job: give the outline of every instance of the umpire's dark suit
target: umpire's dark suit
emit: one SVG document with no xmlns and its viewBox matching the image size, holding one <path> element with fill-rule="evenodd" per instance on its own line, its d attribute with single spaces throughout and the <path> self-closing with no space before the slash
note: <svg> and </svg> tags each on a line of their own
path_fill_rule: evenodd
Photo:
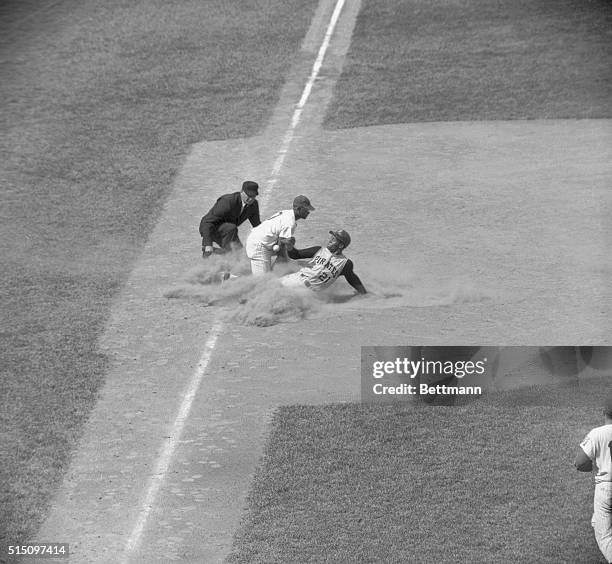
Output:
<svg viewBox="0 0 612 564">
<path fill-rule="evenodd" d="M 221 196 L 206 215 L 202 217 L 199 228 L 199 232 L 202 237 L 202 248 L 212 245 L 213 241 L 226 250 L 230 250 L 232 242 L 235 246 L 242 246 L 238 236 L 238 226 L 248 219 L 254 228 L 261 223 L 258 204 L 256 200 L 242 208 L 241 191 Z"/>
</svg>

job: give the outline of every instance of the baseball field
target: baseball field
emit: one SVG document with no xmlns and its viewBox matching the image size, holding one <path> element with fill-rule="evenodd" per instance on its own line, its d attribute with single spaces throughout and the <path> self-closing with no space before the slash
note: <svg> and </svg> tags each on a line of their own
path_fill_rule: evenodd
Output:
<svg viewBox="0 0 612 564">
<path fill-rule="evenodd" d="M 3 222 L 1 283 L 3 300 L 0 396 L 0 561 L 7 558 L 5 547 L 30 541 L 71 543 L 71 562 L 602 562 L 590 528 L 591 480 L 572 469 L 573 452 L 586 432 L 600 422 L 600 400 L 610 388 L 609 371 L 584 372 L 572 386 L 555 384 L 495 394 L 476 406 L 365 406 L 358 403 L 361 345 L 611 345 L 612 75 L 610 70 L 612 6 L 607 0 L 459 1 L 288 0 L 121 2 L 8 0 L 0 8 Z M 279 292 L 271 278 L 210 286 L 208 276 L 228 266 L 221 258 L 202 263 L 197 222 L 219 195 L 236 190 L 246 178 L 260 182 L 262 216 L 288 207 L 296 194 L 308 195 L 316 209 L 297 229 L 298 244 L 322 244 L 330 228 L 345 228 L 353 238 L 347 253 L 371 295 L 355 300 L 342 280 L 324 300 Z"/>
</svg>

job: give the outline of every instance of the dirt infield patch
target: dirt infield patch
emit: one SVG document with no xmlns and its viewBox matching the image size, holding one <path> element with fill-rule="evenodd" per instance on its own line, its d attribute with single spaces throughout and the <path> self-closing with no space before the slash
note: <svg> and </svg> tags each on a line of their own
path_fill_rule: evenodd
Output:
<svg viewBox="0 0 612 564">
<path fill-rule="evenodd" d="M 607 187 L 612 177 L 611 163 L 612 122 L 605 120 L 536 121 L 443 123 L 385 126 L 324 133 L 299 143 L 295 151 L 302 157 L 287 160 L 287 174 L 312 187 L 314 205 L 320 206 L 302 228 L 298 244 L 319 242 L 329 226 L 344 227 L 354 239 L 347 253 L 367 288 L 369 280 L 392 279 L 403 271 L 405 294 L 418 296 L 425 289 L 435 295 L 446 283 L 487 298 L 469 307 L 483 308 L 481 320 L 456 319 L 442 327 L 426 320 L 426 311 L 410 313 L 412 318 L 424 316 L 420 336 L 437 335 L 443 341 L 450 332 L 465 341 L 510 344 L 607 342 L 609 338 L 611 298 L 607 281 L 611 266 L 609 257 L 610 227 L 607 219 L 612 202 Z M 385 310 L 387 326 L 403 317 L 400 297 L 397 310 Z M 403 305 L 415 305 L 410 299 Z"/>
<path fill-rule="evenodd" d="M 308 192 L 317 210 L 297 230 L 298 245 L 323 244 L 329 228 L 344 227 L 354 239 L 347 253 L 367 288 L 386 299 L 355 300 L 336 306 L 340 311 L 387 315 L 388 324 L 406 308 L 429 308 L 462 303 L 482 310 L 483 318 L 474 323 L 456 319 L 452 327 L 437 327 L 425 321 L 421 336 L 449 331 L 482 344 L 585 343 L 606 345 L 610 329 L 611 295 L 607 281 L 612 267 L 609 256 L 610 227 L 607 219 L 612 202 L 607 187 L 612 177 L 612 128 L 609 120 L 527 121 L 399 125 L 316 133 L 296 140 L 295 154 L 287 159 L 285 176 L 310 187 Z M 411 316 L 426 320 L 427 312 L 411 312 Z M 334 289 L 351 292 L 341 280 Z M 281 199 L 272 201 L 271 206 L 283 204 Z"/>
</svg>

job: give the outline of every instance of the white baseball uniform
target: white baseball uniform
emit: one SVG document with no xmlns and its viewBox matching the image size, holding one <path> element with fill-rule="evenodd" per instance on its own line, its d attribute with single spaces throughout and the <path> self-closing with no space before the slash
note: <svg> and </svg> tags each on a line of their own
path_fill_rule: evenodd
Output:
<svg viewBox="0 0 612 564">
<path fill-rule="evenodd" d="M 331 285 L 341 274 L 348 260 L 343 254 L 334 254 L 323 246 L 312 258 L 307 265 L 295 273 L 284 276 L 279 280 L 284 286 L 297 288 L 306 287 L 314 291 L 319 291 Z"/>
<path fill-rule="evenodd" d="M 277 212 L 252 230 L 247 238 L 245 247 L 247 256 L 251 261 L 251 270 L 253 275 L 257 276 L 271 271 L 272 267 L 273 245 L 277 244 L 280 238 L 289 238 L 293 236 L 296 226 L 295 212 L 291 209 Z"/>
<path fill-rule="evenodd" d="M 583 451 L 593 461 L 593 471 L 595 479 L 594 510 L 591 524 L 592 524 L 597 543 L 602 553 L 608 562 L 612 562 L 612 424 L 607 424 L 591 430 L 580 444 Z"/>
</svg>

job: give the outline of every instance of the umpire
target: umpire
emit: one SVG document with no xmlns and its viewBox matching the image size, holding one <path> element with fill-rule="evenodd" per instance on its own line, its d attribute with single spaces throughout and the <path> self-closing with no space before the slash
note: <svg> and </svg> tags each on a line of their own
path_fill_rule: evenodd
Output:
<svg viewBox="0 0 612 564">
<path fill-rule="evenodd" d="M 253 181 L 244 181 L 241 191 L 223 195 L 219 197 L 214 205 L 200 221 L 199 231 L 202 238 L 202 247 L 203 257 L 207 259 L 213 252 L 213 242 L 217 243 L 221 248 L 222 253 L 230 251 L 234 248 L 242 248 L 238 235 L 238 226 L 248 219 L 254 228 L 261 223 L 257 199 L 259 185 Z"/>
</svg>

